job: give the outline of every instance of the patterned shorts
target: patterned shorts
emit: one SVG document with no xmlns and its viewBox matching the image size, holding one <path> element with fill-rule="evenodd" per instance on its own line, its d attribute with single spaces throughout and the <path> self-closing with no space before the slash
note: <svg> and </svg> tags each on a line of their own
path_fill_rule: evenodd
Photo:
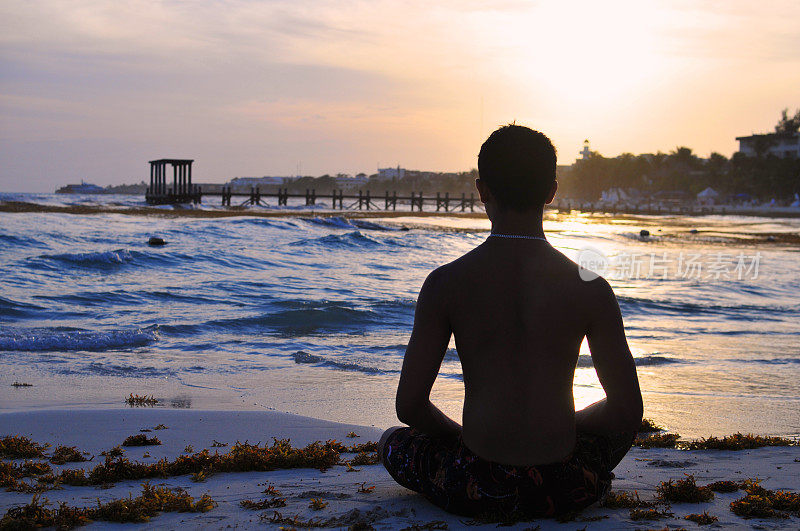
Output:
<svg viewBox="0 0 800 531">
<path fill-rule="evenodd" d="M 399 484 L 424 495 L 433 503 L 449 512 L 470 516 L 484 516 L 497 519 L 520 517 L 536 518 L 557 516 L 580 510 L 600 500 L 610 488 L 613 475 L 611 471 L 632 444 L 633 434 L 620 434 L 619 438 L 582 433 L 578 434 L 575 450 L 564 461 L 541 465 L 513 466 L 496 463 L 477 456 L 468 449 L 460 438 L 447 441 L 429 436 L 412 428 L 399 428 L 386 439 L 381 456 L 385 467 Z"/>
</svg>

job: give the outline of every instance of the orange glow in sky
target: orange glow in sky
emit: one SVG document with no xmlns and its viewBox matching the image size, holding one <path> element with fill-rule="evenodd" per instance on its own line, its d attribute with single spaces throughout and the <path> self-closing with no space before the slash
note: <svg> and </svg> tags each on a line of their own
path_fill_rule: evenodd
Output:
<svg viewBox="0 0 800 531">
<path fill-rule="evenodd" d="M 604 155 L 664 151 L 686 144 L 703 157 L 715 150 L 729 156 L 736 150 L 735 136 L 771 130 L 783 108 L 800 108 L 800 3 L 794 1 L 758 3 L 736 0 L 728 2 L 478 2 L 201 1 L 197 2 L 47 1 L 5 1 L 0 8 L 0 191 L 46 191 L 81 178 L 102 184 L 140 181 L 148 171 L 145 161 L 160 157 L 196 158 L 196 180 L 210 182 L 241 176 L 374 172 L 377 165 L 449 171 L 473 168 L 481 141 L 497 126 L 514 120 L 546 132 L 556 144 L 562 165 L 573 162 L 585 137 Z"/>
</svg>

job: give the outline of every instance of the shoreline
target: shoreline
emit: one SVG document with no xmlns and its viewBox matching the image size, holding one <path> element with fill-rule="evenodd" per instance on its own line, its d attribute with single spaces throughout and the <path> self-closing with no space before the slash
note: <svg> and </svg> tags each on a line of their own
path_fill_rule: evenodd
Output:
<svg viewBox="0 0 800 531">
<path fill-rule="evenodd" d="M 428 529 L 461 529 L 469 519 L 446 513 L 395 483 L 381 465 L 356 465 L 352 472 L 344 465 L 335 465 L 324 472 L 309 468 L 280 469 L 267 472 L 233 472 L 214 474 L 196 483 L 189 474 L 149 480 L 152 485 L 185 489 L 195 500 L 208 493 L 219 506 L 202 513 L 162 513 L 139 527 L 261 527 L 276 528 L 288 522 L 271 522 L 277 511 L 284 519 L 329 519 L 333 528 L 346 529 L 349 525 L 363 523 L 382 530 L 438 524 Z M 346 445 L 378 440 L 380 429 L 342 424 L 271 411 L 249 412 L 138 409 L 118 410 L 85 410 L 32 411 L 0 414 L 0 436 L 24 435 L 41 444 L 61 445 L 74 446 L 93 455 L 91 462 L 52 465 L 55 470 L 79 468 L 90 469 L 103 462 L 99 452 L 111 449 L 131 435 L 157 436 L 163 444 L 155 446 L 126 447 L 123 455 L 132 461 L 154 463 L 160 458 L 174 459 L 187 453 L 190 445 L 196 453 L 206 448 L 224 455 L 236 441 L 270 443 L 271 437 L 289 438 L 296 448 L 318 440 L 336 439 Z M 800 447 L 765 447 L 754 450 L 683 450 L 634 447 L 615 470 L 614 491 L 637 492 L 642 500 L 652 500 L 661 481 L 680 480 L 692 473 L 700 486 L 714 481 L 759 478 L 766 489 L 796 491 L 800 488 Z M 510 529 L 575 529 L 576 524 L 599 530 L 689 525 L 683 516 L 709 511 L 723 528 L 748 529 L 757 524 L 773 529 L 796 528 L 799 519 L 742 519 L 729 510 L 730 503 L 745 496 L 744 491 L 717 493 L 710 502 L 658 505 L 674 515 L 655 521 L 633 520 L 628 509 L 613 509 L 595 504 L 570 521 L 540 520 L 516 523 Z M 41 495 L 55 505 L 63 501 L 74 507 L 87 507 L 141 493 L 142 480 L 128 480 L 98 487 L 65 487 L 61 490 L 49 490 Z M 242 500 L 264 501 L 270 486 L 279 491 L 286 505 L 253 512 L 240 506 Z M 30 503 L 32 494 L 6 491 L 0 499 L 0 516 L 12 507 Z M 496 523 L 477 523 L 477 529 L 495 529 Z M 319 511 L 311 508 L 313 498 L 325 505 Z M 352 459 L 354 454 L 341 454 L 341 459 Z M 93 527 L 108 526 L 107 522 L 98 522 Z M 167 428 L 153 431 L 161 423 Z M 350 431 L 360 436 L 348 438 Z"/>
<path fill-rule="evenodd" d="M 190 208 L 120 207 L 97 205 L 48 205 L 15 201 L 0 202 L 0 213 L 56 213 L 80 215 L 115 214 L 138 216 L 156 216 L 172 218 L 221 218 L 246 216 L 267 218 L 312 216 L 321 217 L 374 218 L 419 217 L 452 217 L 470 219 L 482 219 L 486 217 L 485 212 L 479 209 L 475 212 L 447 211 L 417 211 L 371 210 L 298 209 L 288 210 L 275 209 L 255 210 L 244 207 L 229 207 L 223 210 L 207 210 Z M 661 218 L 679 216 L 695 217 L 716 216 L 755 217 L 774 219 L 785 218 L 789 219 L 800 218 L 800 210 L 791 210 L 785 209 L 778 211 L 768 208 L 744 208 L 740 209 L 705 207 L 699 211 L 688 209 L 673 211 L 657 212 L 650 210 L 616 208 L 607 210 L 588 208 L 583 209 L 557 206 L 548 206 L 544 213 L 570 213 L 633 218 L 652 217 Z"/>
</svg>

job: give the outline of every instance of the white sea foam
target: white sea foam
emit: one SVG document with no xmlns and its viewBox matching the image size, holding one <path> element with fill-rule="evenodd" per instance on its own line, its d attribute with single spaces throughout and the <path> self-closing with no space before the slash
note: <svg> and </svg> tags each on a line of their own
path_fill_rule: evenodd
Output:
<svg viewBox="0 0 800 531">
<path fill-rule="evenodd" d="M 156 327 L 149 327 L 130 330 L 121 330 L 99 331 L 52 329 L 47 328 L 22 330 L 18 329 L 0 331 L 0 351 L 100 351 L 129 348 L 147 345 L 158 340 L 159 334 Z"/>
</svg>

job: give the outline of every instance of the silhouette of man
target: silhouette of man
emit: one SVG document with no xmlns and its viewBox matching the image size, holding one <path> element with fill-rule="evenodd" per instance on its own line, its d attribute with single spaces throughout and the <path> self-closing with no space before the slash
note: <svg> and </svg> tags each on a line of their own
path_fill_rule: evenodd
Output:
<svg viewBox="0 0 800 531">
<path fill-rule="evenodd" d="M 396 415 L 410 427 L 395 427 L 384 433 L 378 446 L 382 462 L 397 483 L 422 494 L 447 511 L 467 515 L 488 515 L 501 518 L 553 516 L 579 510 L 601 499 L 610 488 L 613 469 L 629 450 L 642 417 L 642 400 L 634 362 L 627 344 L 620 311 L 610 285 L 601 277 L 581 275 L 579 266 L 548 244 L 542 226 L 543 206 L 552 201 L 557 190 L 555 149 L 546 135 L 523 126 L 507 125 L 492 133 L 479 151 L 477 188 L 493 229 L 486 241 L 460 258 L 431 272 L 419 292 L 413 329 L 405 355 L 396 398 Z M 430 403 L 430 393 L 452 334 L 461 360 L 465 389 L 463 428 Z M 575 412 L 572 390 L 579 349 L 586 336 L 594 365 L 607 398 Z"/>
</svg>

